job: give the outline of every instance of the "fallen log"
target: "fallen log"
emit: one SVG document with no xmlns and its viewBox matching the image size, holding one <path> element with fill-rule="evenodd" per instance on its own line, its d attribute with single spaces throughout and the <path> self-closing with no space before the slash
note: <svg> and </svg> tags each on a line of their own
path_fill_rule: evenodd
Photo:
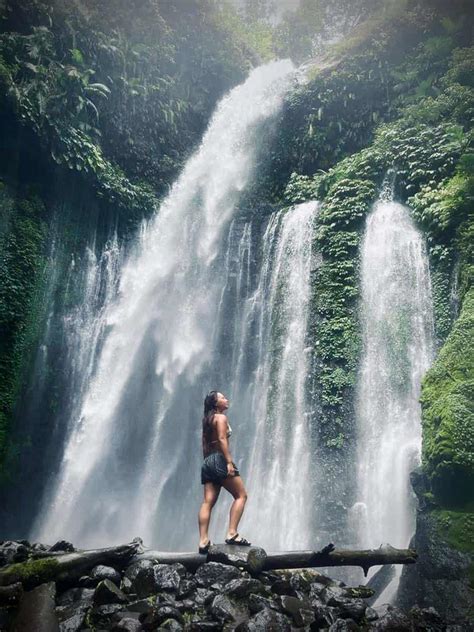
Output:
<svg viewBox="0 0 474 632">
<path fill-rule="evenodd" d="M 67 582 L 76 580 L 97 565 L 108 565 L 122 567 L 141 549 L 141 540 L 135 540 L 130 543 L 108 548 L 79 551 L 68 553 L 56 554 L 39 559 L 33 559 L 18 563 L 10 564 L 0 568 L 0 586 L 6 586 L 19 582 L 28 590 L 46 582 L 52 581 Z"/>
<path fill-rule="evenodd" d="M 150 560 L 165 564 L 182 563 L 188 570 L 193 571 L 204 562 L 215 561 L 237 566 L 241 566 L 253 573 L 257 573 L 266 570 L 343 566 L 361 566 L 365 576 L 371 566 L 390 564 L 412 564 L 416 562 L 417 552 L 411 549 L 397 549 L 388 545 L 384 545 L 377 549 L 365 550 L 337 550 L 331 543 L 319 551 L 292 551 L 267 553 L 259 547 L 241 547 L 217 544 L 211 546 L 207 555 L 202 555 L 198 553 L 176 553 L 148 550 L 134 556 L 132 561 L 143 560 Z"/>
</svg>

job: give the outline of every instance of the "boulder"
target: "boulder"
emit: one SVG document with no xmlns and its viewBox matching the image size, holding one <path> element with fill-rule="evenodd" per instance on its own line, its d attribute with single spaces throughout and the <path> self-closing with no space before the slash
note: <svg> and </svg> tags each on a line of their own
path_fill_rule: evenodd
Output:
<svg viewBox="0 0 474 632">
<path fill-rule="evenodd" d="M 95 590 L 93 597 L 93 601 L 94 605 L 101 605 L 117 603 L 126 603 L 128 600 L 126 595 L 109 579 L 103 579 L 98 585 Z"/>
<path fill-rule="evenodd" d="M 226 584 L 232 580 L 241 576 L 239 569 L 235 567 L 216 562 L 208 562 L 199 567 L 195 574 L 195 581 L 201 586 L 208 587 L 215 583 Z"/>
<path fill-rule="evenodd" d="M 160 604 L 153 608 L 152 612 L 144 615 L 140 615 L 139 619 L 144 632 L 153 631 L 157 629 L 164 622 L 169 619 L 174 619 L 182 625 L 184 622 L 183 615 L 175 608 L 170 605 L 162 605 Z"/>
<path fill-rule="evenodd" d="M 240 577 L 232 580 L 223 587 L 223 594 L 236 598 L 241 599 L 253 593 L 259 593 L 263 594 L 267 593 L 267 589 L 257 579 L 249 579 Z"/>
<path fill-rule="evenodd" d="M 48 552 L 73 552 L 76 550 L 75 548 L 71 543 L 64 540 L 60 540 L 51 546 L 48 550 Z"/>
<path fill-rule="evenodd" d="M 225 595 L 219 594 L 214 597 L 214 598 L 210 607 L 210 611 L 214 618 L 222 622 L 230 621 L 234 624 L 238 624 L 243 621 L 248 619 L 248 610 L 242 603 L 238 604 L 232 599 Z"/>
<path fill-rule="evenodd" d="M 250 619 L 249 621 L 241 624 L 236 628 L 236 632 L 267 632 L 271 631 L 276 632 L 290 632 L 291 628 L 289 621 L 284 615 L 275 610 L 268 608 L 264 608 Z"/>
<path fill-rule="evenodd" d="M 303 600 L 295 597 L 284 595 L 279 597 L 279 601 L 281 608 L 286 614 L 290 615 L 297 627 L 301 627 L 309 625 L 315 620 L 315 617 L 309 600 Z"/>
<path fill-rule="evenodd" d="M 3 541 L 0 545 L 0 566 L 9 564 L 22 562 L 26 560 L 28 556 L 28 547 L 22 542 L 12 541 L 6 540 L 8 541 Z"/>
<path fill-rule="evenodd" d="M 388 605 L 387 611 L 381 618 L 373 623 L 371 629 L 380 632 L 384 631 L 391 632 L 396 632 L 411 631 L 412 627 L 411 623 L 407 615 L 397 608 Z"/>
<path fill-rule="evenodd" d="M 111 632 L 139 632 L 142 628 L 140 622 L 136 619 L 132 618 L 124 617 L 116 624 L 111 628 Z"/>
<path fill-rule="evenodd" d="M 17 615 L 13 623 L 12 632 L 54 632 L 59 632 L 59 622 L 55 607 L 56 586 L 54 582 L 49 582 L 40 585 L 30 591 L 24 593 L 20 601 Z"/>
</svg>

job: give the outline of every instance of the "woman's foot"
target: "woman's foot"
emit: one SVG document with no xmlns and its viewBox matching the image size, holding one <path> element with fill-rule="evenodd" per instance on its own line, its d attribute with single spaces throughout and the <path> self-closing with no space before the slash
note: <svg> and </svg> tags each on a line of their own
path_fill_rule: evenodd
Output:
<svg viewBox="0 0 474 632">
<path fill-rule="evenodd" d="M 226 544 L 235 545 L 247 546 L 251 546 L 251 543 L 237 533 L 233 534 L 228 534 L 228 535 L 225 541 Z"/>
<path fill-rule="evenodd" d="M 202 554 L 207 554 L 209 550 L 211 543 L 210 539 L 207 539 L 207 542 L 206 539 L 203 543 L 202 540 L 199 544 L 199 553 Z"/>
</svg>

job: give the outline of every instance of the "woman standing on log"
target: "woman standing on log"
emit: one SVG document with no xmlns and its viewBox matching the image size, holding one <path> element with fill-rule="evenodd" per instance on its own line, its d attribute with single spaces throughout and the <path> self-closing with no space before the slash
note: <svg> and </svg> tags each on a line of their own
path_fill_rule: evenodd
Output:
<svg viewBox="0 0 474 632">
<path fill-rule="evenodd" d="M 204 415 L 202 421 L 202 442 L 204 461 L 201 470 L 201 482 L 204 486 L 204 499 L 199 512 L 199 525 L 200 535 L 199 552 L 204 554 L 208 552 L 211 543 L 208 535 L 208 531 L 212 509 L 216 502 L 222 486 L 233 496 L 234 500 L 231 506 L 228 531 L 225 543 L 233 545 L 242 545 L 249 546 L 250 542 L 238 535 L 237 528 L 243 512 L 247 498 L 247 494 L 238 470 L 230 455 L 228 439 L 232 432 L 225 413 L 229 406 L 229 401 L 221 392 L 211 391 L 206 396 L 204 402 Z"/>
</svg>

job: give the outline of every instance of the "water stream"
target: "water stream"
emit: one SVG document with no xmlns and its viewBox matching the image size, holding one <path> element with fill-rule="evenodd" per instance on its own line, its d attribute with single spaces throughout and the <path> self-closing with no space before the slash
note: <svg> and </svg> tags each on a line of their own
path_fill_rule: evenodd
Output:
<svg viewBox="0 0 474 632">
<path fill-rule="evenodd" d="M 421 379 L 432 362 L 434 339 L 431 288 L 428 261 L 423 238 L 412 222 L 408 208 L 383 196 L 375 205 L 368 218 L 362 248 L 361 278 L 362 282 L 361 318 L 363 330 L 363 349 L 356 398 L 357 424 L 357 500 L 351 510 L 352 523 L 357 533 L 358 545 L 363 548 L 376 548 L 385 543 L 400 548 L 406 548 L 415 529 L 415 497 L 409 482 L 409 473 L 419 464 L 421 447 L 421 421 L 419 400 Z M 397 565 L 395 578 L 377 601 L 389 602 L 397 588 L 401 567 Z"/>
</svg>

